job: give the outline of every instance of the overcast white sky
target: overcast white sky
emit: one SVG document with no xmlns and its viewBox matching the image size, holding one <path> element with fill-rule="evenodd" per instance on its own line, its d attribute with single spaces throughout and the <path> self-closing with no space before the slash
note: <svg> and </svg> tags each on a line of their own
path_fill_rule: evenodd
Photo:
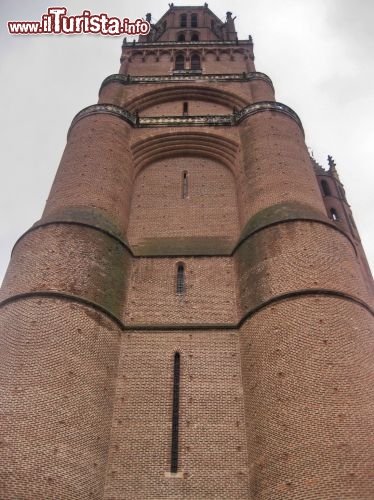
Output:
<svg viewBox="0 0 374 500">
<path fill-rule="evenodd" d="M 303 122 L 308 146 L 313 150 L 315 158 L 325 167 L 327 154 L 333 155 L 373 270 L 374 264 L 373 181 L 374 57 L 374 0 L 210 0 L 209 7 L 223 20 L 228 9 L 237 17 L 236 22 L 239 38 L 245 39 L 249 34 L 253 35 L 257 70 L 268 74 L 274 83 L 277 100 L 288 105 L 296 111 Z M 66 133 L 73 117 L 81 109 L 96 102 L 99 87 L 104 77 L 118 72 L 122 38 L 97 35 L 72 35 L 13 36 L 8 34 L 6 22 L 10 20 L 39 20 L 50 6 L 66 6 L 70 15 L 79 15 L 86 8 L 94 14 L 104 12 L 111 16 L 127 17 L 132 21 L 150 11 L 155 22 L 168 8 L 168 2 L 145 0 L 130 2 L 119 0 L 66 0 L 61 3 L 42 0 L 1 0 L 0 12 L 1 104 L 0 247 L 0 283 L 8 263 L 11 249 L 16 239 L 40 217 L 66 141 Z M 202 5 L 205 1 L 195 2 L 174 0 L 174 5 Z"/>
</svg>

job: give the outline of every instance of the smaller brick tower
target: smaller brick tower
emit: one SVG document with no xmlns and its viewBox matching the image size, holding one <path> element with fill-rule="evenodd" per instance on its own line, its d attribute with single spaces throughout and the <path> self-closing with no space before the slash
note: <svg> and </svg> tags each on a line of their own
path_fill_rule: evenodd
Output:
<svg viewBox="0 0 374 500">
<path fill-rule="evenodd" d="M 357 257 L 361 267 L 368 290 L 373 291 L 374 284 L 371 272 L 352 213 L 351 208 L 347 201 L 344 187 L 340 180 L 333 157 L 328 155 L 328 163 L 329 169 L 326 171 L 317 163 L 313 157 L 311 158 L 320 187 L 328 216 L 347 232 L 351 237 L 356 247 Z"/>
<path fill-rule="evenodd" d="M 170 3 L 167 11 L 138 42 L 123 42 L 120 72 L 107 77 L 101 85 L 98 103 L 80 111 L 72 122 L 61 162 L 41 219 L 17 241 L 0 295 L 0 340 L 1 440 L 0 497 L 5 499 L 114 500 L 196 499 L 265 500 L 374 500 L 374 342 L 372 281 L 356 227 L 332 158 L 327 172 L 309 157 L 299 116 L 286 105 L 276 101 L 270 77 L 255 70 L 252 39 L 239 40 L 230 11 L 223 23 L 207 6 L 177 7 Z"/>
</svg>

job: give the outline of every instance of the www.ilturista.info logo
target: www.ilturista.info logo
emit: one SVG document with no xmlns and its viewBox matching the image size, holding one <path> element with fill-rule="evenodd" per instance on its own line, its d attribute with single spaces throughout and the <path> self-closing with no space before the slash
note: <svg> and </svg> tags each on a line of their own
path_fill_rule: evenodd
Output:
<svg viewBox="0 0 374 500">
<path fill-rule="evenodd" d="M 150 23 L 141 19 L 136 19 L 133 23 L 127 18 L 110 17 L 104 13 L 94 15 L 88 10 L 84 10 L 80 16 L 67 16 L 67 9 L 64 7 L 50 7 L 47 14 L 43 14 L 40 22 L 34 21 L 8 21 L 8 30 L 10 34 L 21 35 L 28 35 L 32 34 L 36 35 L 45 34 L 79 34 L 84 33 L 99 34 L 111 36 L 116 36 L 125 34 L 130 35 L 145 35 L 149 33 L 150 29 Z"/>
</svg>

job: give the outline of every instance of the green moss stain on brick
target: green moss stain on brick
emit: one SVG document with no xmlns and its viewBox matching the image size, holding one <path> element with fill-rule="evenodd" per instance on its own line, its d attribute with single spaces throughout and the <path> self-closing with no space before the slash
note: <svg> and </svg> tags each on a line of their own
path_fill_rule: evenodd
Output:
<svg viewBox="0 0 374 500">
<path fill-rule="evenodd" d="M 106 213 L 99 209 L 93 207 L 81 206 L 71 206 L 59 210 L 53 213 L 34 224 L 35 227 L 43 223 L 54 222 L 72 222 L 81 224 L 85 224 L 96 227 L 101 230 L 106 231 L 122 241 L 127 245 L 127 242 L 122 232 L 118 227 L 115 222 L 110 219 Z"/>
<path fill-rule="evenodd" d="M 230 254 L 232 250 L 234 242 L 230 239 L 226 238 L 210 237 L 172 237 L 168 238 L 148 238 L 143 240 L 140 244 L 133 247 L 134 254 L 141 256 L 158 256 L 162 255 L 166 256 L 175 255 L 215 255 Z"/>
<path fill-rule="evenodd" d="M 252 233 L 266 226 L 280 221 L 298 219 L 309 219 L 326 220 L 327 218 L 323 216 L 323 214 L 311 206 L 296 202 L 288 202 L 274 205 L 259 212 L 249 219 L 241 233 L 240 240 L 241 241 Z"/>
</svg>

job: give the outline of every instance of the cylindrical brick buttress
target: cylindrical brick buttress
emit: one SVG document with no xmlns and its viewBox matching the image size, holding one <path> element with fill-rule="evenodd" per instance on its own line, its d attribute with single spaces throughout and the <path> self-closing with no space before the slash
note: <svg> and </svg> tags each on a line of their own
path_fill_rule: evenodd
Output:
<svg viewBox="0 0 374 500">
<path fill-rule="evenodd" d="M 307 153 L 300 129 L 295 121 L 281 113 L 261 112 L 242 122 L 243 162 L 248 184 L 242 188 L 248 194 L 243 216 L 242 240 L 235 253 L 237 266 L 241 315 L 240 335 L 244 397 L 250 470 L 250 498 L 266 500 L 303 499 L 371 499 L 374 495 L 374 482 L 371 472 L 374 468 L 374 391 L 374 334 L 371 300 L 361 274 L 354 245 L 347 235 L 326 217 L 322 200 Z"/>
<path fill-rule="evenodd" d="M 127 225 L 132 175 L 128 144 L 129 124 L 114 115 L 92 114 L 77 121 L 70 132 L 67 145 L 42 219 L 17 242 L 2 288 L 0 354 L 0 370 L 2 398 L 1 414 L 2 458 L 0 492 L 2 498 L 32 499 L 41 498 L 77 499 L 102 498 L 113 408 L 114 384 L 117 369 L 122 325 L 119 318 L 126 292 L 126 278 L 130 264 L 130 254 L 123 239 Z"/>
</svg>

